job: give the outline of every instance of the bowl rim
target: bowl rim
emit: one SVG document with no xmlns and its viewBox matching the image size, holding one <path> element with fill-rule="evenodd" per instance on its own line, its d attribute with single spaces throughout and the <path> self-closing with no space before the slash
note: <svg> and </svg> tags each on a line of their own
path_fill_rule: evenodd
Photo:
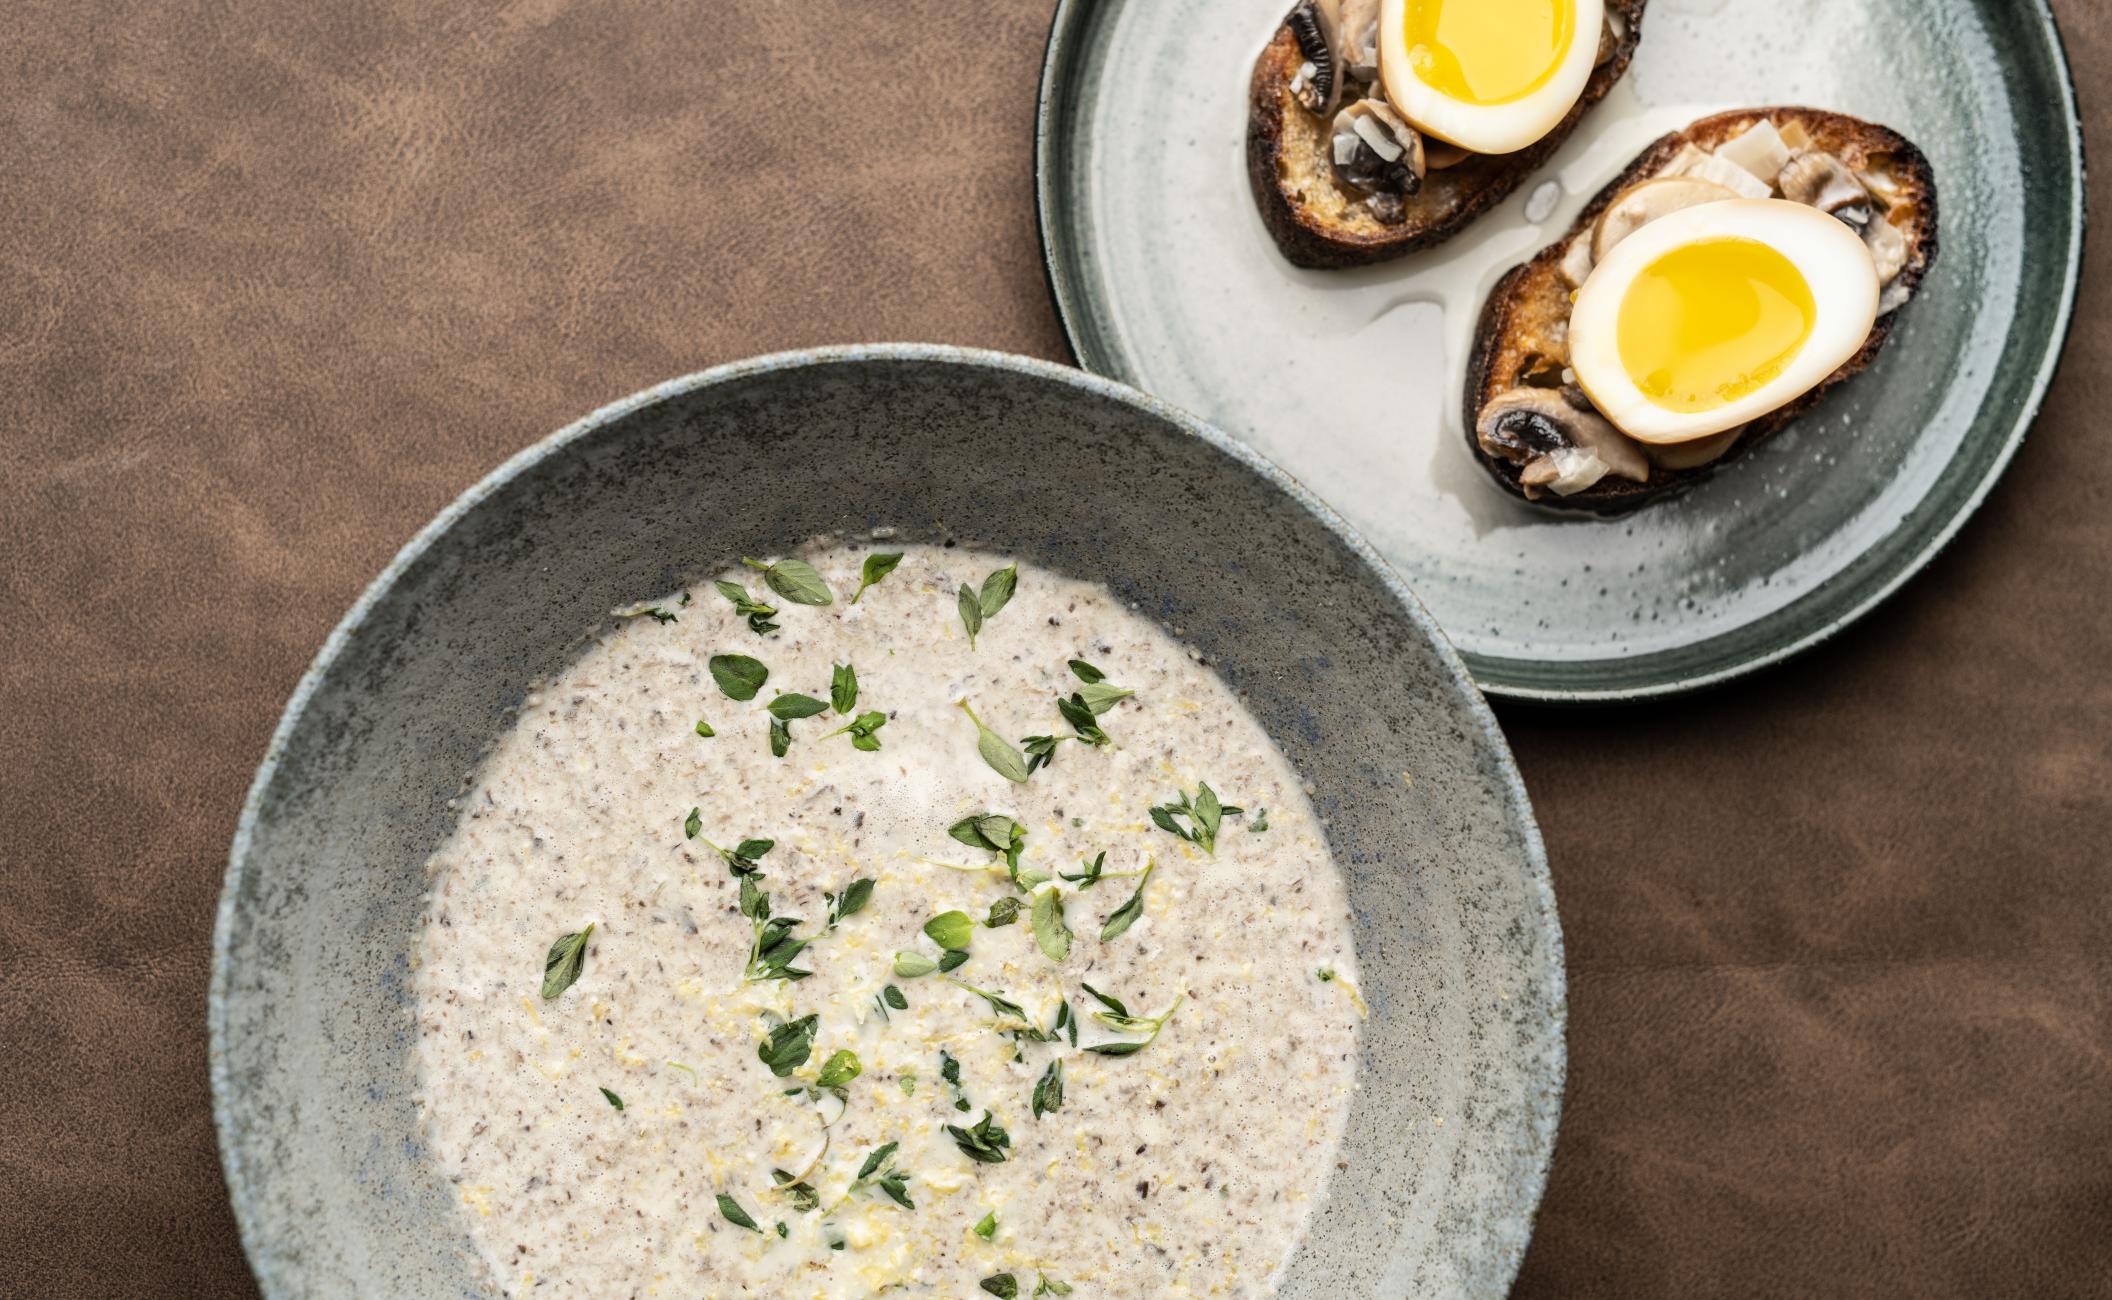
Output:
<svg viewBox="0 0 2112 1300">
<path fill-rule="evenodd" d="M 1856 599 L 1804 632 L 1755 651 L 1727 652 L 1728 662 L 1698 669 L 1671 669 L 1652 680 L 1607 679 L 1629 659 L 1539 660 L 1461 653 L 1479 689 L 1489 695 L 1543 705 L 1590 706 L 1657 700 L 1718 687 L 1803 655 L 1861 621 L 1927 568 L 1979 511 L 2008 468 L 2039 414 L 2067 350 L 2080 290 L 2088 227 L 2087 157 L 2077 85 L 2066 42 L 2048 0 L 2029 0 L 2019 19 L 2036 25 L 2060 85 L 2057 108 L 2070 194 L 2061 216 L 2070 228 L 2061 269 L 2062 291 L 2053 308 L 2046 345 L 1984 471 L 1943 518 Z M 1092 17 L 1120 0 L 1058 0 L 1049 28 L 1037 98 L 1033 161 L 1036 221 L 1044 278 L 1070 357 L 1082 370 L 1131 382 L 1116 350 L 1092 328 L 1074 251 L 1059 250 L 1060 208 L 1056 178 L 1059 144 L 1074 128 L 1058 111 L 1080 77 L 1089 49 L 1082 35 Z M 1788 615 L 1795 603 L 1741 626 L 1679 648 L 1683 650 L 1729 640 Z M 1846 576 L 1838 574 L 1811 591 L 1814 595 Z M 1565 684 L 1542 684 L 1548 675 L 1571 678 Z"/>
<path fill-rule="evenodd" d="M 483 501 L 541 463 L 645 408 L 667 400 L 767 374 L 829 367 L 911 363 L 997 371 L 1060 385 L 1141 410 L 1192 436 L 1265 478 L 1346 545 L 1430 642 L 1488 749 L 1508 813 L 1519 833 L 1525 868 L 1525 896 L 1547 943 L 1550 1046 L 1543 1063 L 1528 1063 L 1527 1111 L 1533 1138 L 1516 1210 L 1530 1226 L 1544 1197 L 1565 1094 L 1567 1067 L 1567 961 L 1544 843 L 1520 771 L 1493 712 L 1449 639 L 1397 573 L 1340 516 L 1291 476 L 1240 442 L 1191 414 L 1116 381 L 1056 363 L 990 350 L 926 342 L 823 346 L 778 352 L 715 366 L 649 387 L 602 406 L 511 456 L 448 504 L 401 548 L 337 623 L 293 690 L 267 745 L 239 813 L 216 910 L 207 998 L 208 1062 L 216 1143 L 242 1246 L 254 1277 L 265 1296 L 292 1294 L 287 1282 L 269 1272 L 267 1244 L 234 1123 L 238 1088 L 229 1073 L 227 1053 L 233 931 L 237 907 L 268 790 L 314 698 L 343 651 L 404 574 Z M 1517 1274 L 1530 1231 L 1512 1245 L 1493 1240 L 1505 1290 Z"/>
</svg>

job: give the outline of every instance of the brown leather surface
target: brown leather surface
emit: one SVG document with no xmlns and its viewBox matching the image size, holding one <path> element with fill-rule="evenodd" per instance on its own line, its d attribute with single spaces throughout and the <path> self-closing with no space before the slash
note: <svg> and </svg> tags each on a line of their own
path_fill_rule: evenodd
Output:
<svg viewBox="0 0 2112 1300">
<path fill-rule="evenodd" d="M 293 682 L 358 590 L 430 515 L 507 454 L 613 396 L 730 357 L 826 341 L 927 338 L 1062 356 L 1037 261 L 1029 159 L 1034 92 L 1049 4 L 703 2 L 426 4 L 12 0 L 0 22 L 0 750 L 0 1293 L 44 1297 L 249 1294 L 212 1144 L 202 1042 L 208 939 L 223 857 L 246 783 Z M 1506 716 L 1547 831 L 1568 938 L 1573 991 L 1570 1096 L 1550 1191 L 1521 1296 L 2112 1295 L 2112 612 L 2111 241 L 2098 239 L 2066 368 L 2038 429 L 1987 508 L 1932 570 L 1868 623 L 1787 669 L 1713 695 L 1609 717 Z M 2058 0 L 2096 140 L 2112 139 L 2112 13 L 2094 0 Z"/>
</svg>

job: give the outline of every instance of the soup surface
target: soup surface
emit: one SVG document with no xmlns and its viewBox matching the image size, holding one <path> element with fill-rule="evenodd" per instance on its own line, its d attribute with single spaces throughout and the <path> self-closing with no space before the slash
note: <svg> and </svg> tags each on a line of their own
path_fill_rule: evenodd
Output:
<svg viewBox="0 0 2112 1300">
<path fill-rule="evenodd" d="M 1270 1293 L 1332 1170 L 1355 1080 L 1360 1004 L 1345 891 L 1299 780 L 1231 690 L 1181 644 L 1099 587 L 961 549 L 886 545 L 814 550 L 769 574 L 747 567 L 620 616 L 567 670 L 535 691 L 459 797 L 460 823 L 431 862 L 431 898 L 413 969 L 419 1101 L 432 1154 L 458 1189 L 466 1230 L 501 1292 L 532 1296 L 849 1297 L 900 1295 L 1256 1296 Z M 900 565 L 851 600 L 874 553 L 899 551 Z"/>
</svg>

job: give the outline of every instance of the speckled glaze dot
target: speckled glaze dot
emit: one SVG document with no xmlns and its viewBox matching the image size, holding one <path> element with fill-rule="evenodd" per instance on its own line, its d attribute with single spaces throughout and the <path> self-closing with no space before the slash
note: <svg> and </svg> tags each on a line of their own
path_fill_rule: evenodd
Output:
<svg viewBox="0 0 2112 1300">
<path fill-rule="evenodd" d="M 1502 1295 L 1522 1256 L 1552 1149 L 1564 1070 L 1562 946 L 1542 846 L 1508 750 L 1458 658 L 1393 572 L 1305 489 L 1214 429 L 1118 385 L 1044 363 L 936 346 L 827 349 L 741 363 L 668 384 L 607 408 L 522 454 L 468 493 L 408 546 L 337 628 L 290 703 L 240 819 L 219 916 L 209 1012 L 216 1116 L 234 1207 L 257 1276 L 268 1296 L 451 1297 L 486 1293 L 460 1220 L 463 1190 L 447 1181 L 418 1139 L 408 966 L 427 893 L 425 863 L 458 820 L 450 802 L 537 683 L 573 662 L 616 607 L 809 537 L 872 537 L 976 547 L 1100 584 L 1193 650 L 1236 692 L 1303 782 L 1347 887 L 1368 1018 L 1339 1167 L 1284 1275 L 1283 1296 Z M 1268 1097 L 1226 1098 L 1265 1115 Z"/>
</svg>

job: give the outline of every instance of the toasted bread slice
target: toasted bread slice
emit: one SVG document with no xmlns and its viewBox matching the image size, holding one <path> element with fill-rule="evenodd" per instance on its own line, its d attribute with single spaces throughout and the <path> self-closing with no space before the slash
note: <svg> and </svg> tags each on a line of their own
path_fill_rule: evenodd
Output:
<svg viewBox="0 0 2112 1300">
<path fill-rule="evenodd" d="M 1563 238 L 1505 276 L 1494 288 L 1483 310 L 1467 372 L 1464 409 L 1466 437 L 1475 456 L 1505 490 L 1547 507 L 1615 515 L 1655 501 L 1701 480 L 1811 409 L 1830 389 L 1865 369 L 1886 341 L 1897 318 L 1897 307 L 1880 316 L 1861 349 L 1821 384 L 1792 403 L 1718 437 L 1729 447 L 1706 463 L 1683 468 L 1651 464 L 1646 482 L 1609 475 L 1572 496 L 1527 491 L 1521 464 L 1488 453 L 1476 433 L 1485 409 L 1496 398 L 1565 365 L 1573 287 L 1562 268 L 1571 246 L 1625 190 L 1664 171 L 1689 145 L 1711 152 L 1764 119 L 1785 130 L 1794 124 L 1810 137 L 1810 148 L 1833 154 L 1855 172 L 1887 176 L 1888 211 L 1877 219 L 1890 221 L 1905 240 L 1904 264 L 1886 288 L 1887 304 L 1903 303 L 1918 287 L 1938 255 L 1937 194 L 1933 170 L 1921 150 L 1888 127 L 1805 106 L 1744 109 L 1706 118 L 1653 144 L 1594 198 Z M 1559 391 L 1571 405 L 1590 410 L 1582 394 L 1569 387 Z M 1654 451 L 1678 453 L 1678 446 Z"/>
<path fill-rule="evenodd" d="M 1247 145 L 1249 178 L 1265 224 L 1287 260 L 1306 269 L 1342 269 L 1379 263 L 1444 242 L 1515 191 L 1564 143 L 1583 117 L 1625 74 L 1640 38 L 1645 0 L 1606 0 L 1607 11 L 1621 19 L 1621 34 L 1567 116 L 1544 138 L 1522 151 L 1505 155 L 1471 155 L 1453 167 L 1430 170 L 1417 193 L 1405 199 L 1406 219 L 1390 225 L 1372 215 L 1359 194 L 1336 183 L 1330 156 L 1331 122 L 1304 109 L 1291 87 L 1306 59 L 1288 22 L 1281 26 L 1256 63 L 1251 79 Z"/>
</svg>

